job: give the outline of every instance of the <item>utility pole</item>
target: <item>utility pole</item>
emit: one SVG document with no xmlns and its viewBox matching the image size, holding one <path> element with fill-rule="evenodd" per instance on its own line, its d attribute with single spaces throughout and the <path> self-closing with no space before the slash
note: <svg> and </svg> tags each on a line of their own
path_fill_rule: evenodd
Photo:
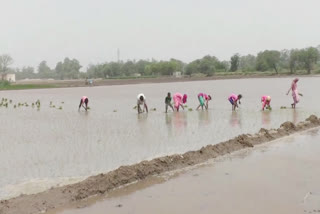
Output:
<svg viewBox="0 0 320 214">
<path fill-rule="evenodd" d="M 118 47 L 117 52 L 117 60 L 119 64 L 120 62 L 120 49 Z"/>
</svg>

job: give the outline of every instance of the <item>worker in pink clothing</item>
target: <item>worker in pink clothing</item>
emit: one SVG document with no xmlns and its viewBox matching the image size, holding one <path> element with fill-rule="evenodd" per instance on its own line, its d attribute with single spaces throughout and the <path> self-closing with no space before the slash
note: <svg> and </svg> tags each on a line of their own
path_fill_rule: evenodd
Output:
<svg viewBox="0 0 320 214">
<path fill-rule="evenodd" d="M 198 99 L 200 103 L 198 107 L 195 109 L 197 110 L 201 107 L 203 111 L 203 106 L 205 106 L 205 109 L 208 109 L 208 102 L 211 100 L 211 96 L 204 93 L 199 93 L 198 95 Z"/>
<path fill-rule="evenodd" d="M 237 95 L 235 94 L 231 94 L 228 99 L 229 101 L 232 105 L 232 111 L 235 111 L 236 107 L 240 107 L 238 105 L 238 101 L 240 105 L 241 103 L 240 98 L 241 100 L 242 96 L 241 94 Z"/>
<path fill-rule="evenodd" d="M 263 110 L 266 108 L 270 110 L 271 110 L 270 101 L 271 103 L 271 97 L 269 96 L 265 96 L 267 95 L 261 97 L 262 109 Z"/>
<path fill-rule="evenodd" d="M 186 94 L 182 95 L 181 93 L 176 93 L 173 95 L 174 105 L 175 108 L 178 112 L 179 110 L 180 105 L 182 108 L 183 109 L 184 109 L 183 104 L 185 104 L 187 101 L 187 96 Z"/>
<path fill-rule="evenodd" d="M 298 103 L 300 99 L 299 97 L 300 96 L 298 95 L 303 96 L 303 95 L 299 93 L 298 94 L 297 83 L 299 80 L 298 78 L 295 78 L 292 83 L 290 88 L 289 89 L 287 93 L 287 95 L 289 94 L 290 90 L 292 91 L 292 95 L 293 99 L 294 102 L 291 104 L 292 108 L 295 108 L 297 103 Z"/>
<path fill-rule="evenodd" d="M 89 97 L 83 96 L 80 101 L 79 108 L 80 111 L 81 105 L 87 112 L 88 106 L 88 102 L 89 102 L 88 98 Z"/>
</svg>

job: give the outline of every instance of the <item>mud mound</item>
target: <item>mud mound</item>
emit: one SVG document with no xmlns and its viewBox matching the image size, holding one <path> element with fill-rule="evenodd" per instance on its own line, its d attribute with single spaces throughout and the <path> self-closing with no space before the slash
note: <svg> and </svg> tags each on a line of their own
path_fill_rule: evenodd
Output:
<svg viewBox="0 0 320 214">
<path fill-rule="evenodd" d="M 213 158 L 246 148 L 250 148 L 256 145 L 289 135 L 296 132 L 306 130 L 315 127 L 320 126 L 320 121 L 315 115 L 311 115 L 310 117 L 296 125 L 290 122 L 285 122 L 277 129 L 261 129 L 258 133 L 253 135 L 247 134 L 243 134 L 224 142 L 214 145 L 209 145 L 196 151 L 190 151 L 180 155 L 174 155 L 157 158 L 149 161 L 143 161 L 137 164 L 126 166 L 122 166 L 115 170 L 105 174 L 100 174 L 89 178 L 79 183 L 50 189 L 44 192 L 32 195 L 24 195 L 8 200 L 0 201 L 0 214 L 27 213 L 39 213 L 65 206 L 75 201 L 86 199 L 91 196 L 104 194 L 124 185 L 140 180 L 144 179 L 149 176 L 158 175 L 165 172 L 201 163 Z"/>
<path fill-rule="evenodd" d="M 313 115 L 310 116 L 305 120 L 315 124 L 319 124 L 320 121 L 317 116 Z"/>
<path fill-rule="evenodd" d="M 286 121 L 288 122 L 286 122 L 282 124 L 281 124 L 280 128 L 283 128 L 287 131 L 294 131 L 296 127 L 292 122 Z"/>
</svg>

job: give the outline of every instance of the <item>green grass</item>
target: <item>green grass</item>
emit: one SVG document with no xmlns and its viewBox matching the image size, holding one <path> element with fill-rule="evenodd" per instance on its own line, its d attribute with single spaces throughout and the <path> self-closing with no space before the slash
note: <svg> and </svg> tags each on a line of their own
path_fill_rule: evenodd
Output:
<svg viewBox="0 0 320 214">
<path fill-rule="evenodd" d="M 56 85 L 44 84 L 9 84 L 11 85 L 4 84 L 0 84 L 0 90 L 16 90 L 33 89 L 38 89 L 53 88 L 57 88 L 57 86 Z"/>
</svg>

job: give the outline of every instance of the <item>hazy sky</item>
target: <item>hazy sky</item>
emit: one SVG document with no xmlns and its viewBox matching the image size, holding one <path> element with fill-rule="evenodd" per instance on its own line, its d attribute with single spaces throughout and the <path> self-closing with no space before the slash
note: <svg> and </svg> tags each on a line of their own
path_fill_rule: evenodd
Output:
<svg viewBox="0 0 320 214">
<path fill-rule="evenodd" d="M 188 62 L 208 54 L 227 60 L 234 53 L 246 54 L 251 53 L 255 54 L 259 51 L 267 49 L 282 49 L 301 48 L 309 46 L 316 46 L 320 44 L 320 0 L 171 0 L 47 0 L 0 0 L 1 5 L 0 22 L 0 54 L 9 53 L 14 59 L 14 66 L 37 66 L 41 60 L 46 60 L 51 67 L 66 57 L 77 58 L 85 69 L 88 64 L 116 60 L 118 47 L 120 51 L 121 60 L 134 59 L 165 59 L 176 58 Z"/>
</svg>

